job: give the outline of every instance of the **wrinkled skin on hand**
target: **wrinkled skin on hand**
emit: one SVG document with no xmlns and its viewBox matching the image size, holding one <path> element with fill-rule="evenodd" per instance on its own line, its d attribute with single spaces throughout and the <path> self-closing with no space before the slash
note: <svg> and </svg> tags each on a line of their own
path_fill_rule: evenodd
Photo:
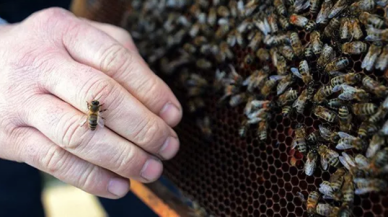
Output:
<svg viewBox="0 0 388 217">
<path fill-rule="evenodd" d="M 171 159 L 179 150 L 179 141 L 177 135 L 172 128 L 179 123 L 182 115 L 181 106 L 167 85 L 151 71 L 139 54 L 128 33 L 120 28 L 77 18 L 69 12 L 58 8 L 52 8 L 35 13 L 21 23 L 0 27 L 0 158 L 26 163 L 50 174 L 89 193 L 108 198 L 119 198 L 125 195 L 129 188 L 129 178 L 143 182 L 151 182 L 159 178 L 163 169 L 162 160 Z M 87 103 L 97 98 L 103 104 L 105 123 L 105 128 L 97 126 L 96 131 L 91 131 L 87 126 L 79 127 L 88 113 Z"/>
</svg>

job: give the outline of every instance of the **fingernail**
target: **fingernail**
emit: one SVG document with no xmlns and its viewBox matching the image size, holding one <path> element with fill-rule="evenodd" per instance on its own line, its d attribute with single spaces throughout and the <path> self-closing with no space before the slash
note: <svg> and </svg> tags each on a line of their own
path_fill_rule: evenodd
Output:
<svg viewBox="0 0 388 217">
<path fill-rule="evenodd" d="M 162 146 L 159 152 L 159 154 L 162 158 L 166 160 L 170 159 L 175 156 L 179 149 L 179 140 L 176 138 L 172 137 L 168 137 Z"/>
<path fill-rule="evenodd" d="M 126 195 L 129 190 L 129 180 L 127 180 L 119 178 L 112 178 L 109 183 L 108 186 L 108 191 L 113 194 L 119 197 L 122 197 Z"/>
<path fill-rule="evenodd" d="M 159 178 L 162 173 L 163 169 L 162 163 L 160 161 L 153 158 L 151 158 L 147 160 L 141 171 L 141 176 L 148 181 L 154 181 Z"/>
<path fill-rule="evenodd" d="M 180 120 L 182 115 L 181 111 L 178 107 L 173 104 L 169 102 L 163 107 L 160 113 L 160 116 L 168 125 L 173 126 L 177 125 L 178 124 Z"/>
</svg>

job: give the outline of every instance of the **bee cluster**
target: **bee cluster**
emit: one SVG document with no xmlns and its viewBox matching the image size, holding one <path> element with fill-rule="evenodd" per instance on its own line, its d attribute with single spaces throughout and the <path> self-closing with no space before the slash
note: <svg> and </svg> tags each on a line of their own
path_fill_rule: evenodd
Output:
<svg viewBox="0 0 388 217">
<path fill-rule="evenodd" d="M 279 207 L 270 212 L 254 202 L 259 198 L 261 203 L 267 202 L 265 198 L 276 198 L 265 190 L 277 191 L 281 197 L 289 196 L 277 187 L 288 189 L 287 185 L 270 182 L 287 177 L 282 173 L 294 166 L 297 171 L 294 175 L 309 182 L 301 190 L 289 189 L 292 193 L 291 198 L 299 198 L 304 202 L 303 209 L 308 215 L 337 216 L 359 215 L 359 195 L 371 194 L 376 195 L 387 189 L 388 157 L 387 137 L 388 89 L 384 73 L 388 65 L 388 23 L 387 10 L 388 0 L 247 0 L 165 0 L 161 1 L 153 0 L 142 1 L 131 0 L 131 11 L 127 14 L 125 26 L 135 40 L 140 52 L 153 69 L 160 74 L 171 85 L 189 113 L 196 119 L 195 123 L 212 145 L 238 134 L 240 139 L 225 140 L 243 144 L 238 152 L 232 143 L 224 147 L 214 147 L 216 154 L 234 151 L 243 155 L 236 157 L 238 163 L 227 165 L 217 162 L 222 171 L 216 170 L 217 175 L 231 173 L 250 186 L 251 196 L 245 196 L 245 205 L 233 207 L 230 200 L 222 206 L 205 205 L 210 202 L 199 199 L 200 194 L 184 186 L 180 186 L 198 199 L 210 211 L 217 215 L 275 215 L 300 214 L 286 202 L 286 211 Z M 231 121 L 218 120 L 217 114 L 221 109 L 236 117 Z M 167 174 L 174 179 L 186 179 L 171 172 L 178 167 L 167 165 Z M 322 181 L 310 183 L 308 177 L 323 177 L 323 174 L 331 174 Z M 225 186 L 214 184 L 226 197 L 231 193 L 224 190 Z M 388 211 L 376 208 L 372 212 L 387 215 Z M 229 129 L 227 135 L 221 134 L 218 128 Z M 271 169 L 265 161 L 270 159 L 275 166 Z M 231 172 L 230 167 L 241 168 L 241 172 Z M 185 161 L 190 157 L 191 150 L 186 152 Z M 182 147 L 183 151 L 197 147 Z M 193 166 L 186 164 L 189 169 L 197 170 Z M 212 172 L 207 169 L 209 177 L 213 177 Z M 205 151 L 213 151 L 208 146 Z M 261 178 L 253 178 L 261 174 Z M 255 175 L 248 171 L 254 170 Z"/>
</svg>

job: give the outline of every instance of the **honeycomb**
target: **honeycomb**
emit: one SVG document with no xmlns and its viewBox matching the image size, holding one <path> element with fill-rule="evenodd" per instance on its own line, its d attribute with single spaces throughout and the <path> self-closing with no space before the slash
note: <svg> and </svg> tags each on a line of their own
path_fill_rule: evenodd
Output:
<svg viewBox="0 0 388 217">
<path fill-rule="evenodd" d="M 150 64 L 154 71 L 167 82 L 185 109 L 183 119 L 176 129 L 181 142 L 181 147 L 179 153 L 173 160 L 166 162 L 164 175 L 169 179 L 186 195 L 200 204 L 207 211 L 208 215 L 221 216 L 309 216 L 306 212 L 306 205 L 299 195 L 300 192 L 306 197 L 312 191 L 317 190 L 323 181 L 328 181 L 336 169 L 332 166 L 326 171 L 317 168 L 312 176 L 306 176 L 304 171 L 305 155 L 290 147 L 295 137 L 295 129 L 298 124 L 304 124 L 307 134 L 318 130 L 318 126 L 326 123 L 313 115 L 311 103 L 306 106 L 303 114 L 292 113 L 288 116 L 282 116 L 280 107 L 273 109 L 268 129 L 268 137 L 264 142 L 259 140 L 255 127 L 251 127 L 243 138 L 239 136 L 238 131 L 245 117 L 243 104 L 233 108 L 219 101 L 223 94 L 215 91 L 206 91 L 202 97 L 206 106 L 198 112 L 192 113 L 187 111 L 188 106 L 187 88 L 180 82 L 178 74 L 162 74 L 156 64 Z M 388 216 L 388 196 L 384 192 L 355 195 L 352 211 L 353 216 Z M 242 64 L 247 54 L 256 55 L 250 48 L 233 47 L 234 58 L 226 63 L 218 64 L 217 67 L 224 69 L 228 68 L 228 64 L 233 64 L 242 78 L 247 78 L 253 70 L 261 68 L 265 63 L 255 60 L 252 65 Z M 361 65 L 366 53 L 358 55 L 341 55 L 348 57 L 350 61 L 346 71 L 367 75 L 383 84 L 388 85 L 383 71 L 376 70 L 368 71 L 362 69 Z M 308 61 L 313 79 L 319 84 L 329 84 L 330 77 L 316 68 L 317 56 Z M 210 118 L 211 128 L 211 138 L 205 136 L 197 127 L 198 117 L 205 117 Z M 293 28 L 297 32 L 304 45 L 310 42 L 310 33 L 299 28 Z M 214 82 L 214 74 L 205 69 L 195 71 L 211 84 Z M 291 87 L 300 93 L 306 86 L 299 78 Z M 378 7 L 374 13 L 386 17 L 386 10 Z M 320 201 L 335 206 L 340 206 L 337 201 L 320 199 Z M 298 61 L 288 62 L 288 67 L 298 67 Z M 130 22 L 124 22 L 123 26 L 128 29 L 135 24 Z M 331 39 L 324 39 L 324 43 L 336 43 Z M 353 124 L 360 125 L 360 120 L 356 118 Z M 270 94 L 269 99 L 274 100 L 274 96 Z M 151 50 L 161 45 L 151 46 Z M 129 14 L 134 12 L 128 7 Z M 354 153 L 351 149 L 346 153 Z M 138 44 L 142 53 L 142 46 Z M 324 27 L 320 27 L 321 33 Z M 338 128 L 337 123 L 333 127 Z M 162 42 L 153 42 L 157 44 Z"/>
</svg>

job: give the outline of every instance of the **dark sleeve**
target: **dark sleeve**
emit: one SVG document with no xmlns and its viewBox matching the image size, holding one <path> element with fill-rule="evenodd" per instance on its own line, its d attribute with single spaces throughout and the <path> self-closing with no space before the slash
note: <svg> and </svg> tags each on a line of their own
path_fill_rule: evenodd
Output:
<svg viewBox="0 0 388 217">
<path fill-rule="evenodd" d="M 0 17 L 1 17 L 11 23 L 20 22 L 31 14 L 42 9 L 50 7 L 60 7 L 68 9 L 70 5 L 71 0 L 0 0 Z"/>
</svg>

